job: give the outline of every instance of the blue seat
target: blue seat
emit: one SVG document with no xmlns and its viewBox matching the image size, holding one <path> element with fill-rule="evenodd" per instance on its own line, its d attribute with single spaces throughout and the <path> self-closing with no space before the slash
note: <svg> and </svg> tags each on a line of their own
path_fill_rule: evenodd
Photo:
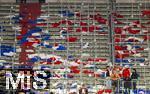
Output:
<svg viewBox="0 0 150 94">
<path fill-rule="evenodd" d="M 59 11 L 59 14 L 64 15 L 62 16 L 73 17 L 74 15 L 74 13 L 68 10 L 61 10 L 63 11 Z"/>
</svg>

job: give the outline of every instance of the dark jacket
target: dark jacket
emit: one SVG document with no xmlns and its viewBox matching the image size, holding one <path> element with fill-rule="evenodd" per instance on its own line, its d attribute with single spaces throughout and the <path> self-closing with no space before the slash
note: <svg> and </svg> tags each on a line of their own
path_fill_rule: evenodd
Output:
<svg viewBox="0 0 150 94">
<path fill-rule="evenodd" d="M 109 70 L 106 70 L 106 77 L 110 77 L 110 73 Z"/>
<path fill-rule="evenodd" d="M 81 88 L 79 90 L 79 94 L 83 94 L 82 91 L 84 89 L 85 93 L 86 94 L 88 94 L 88 89 L 86 88 Z"/>
<path fill-rule="evenodd" d="M 137 72 L 133 72 L 131 76 L 131 79 L 138 79 L 139 75 Z"/>
</svg>

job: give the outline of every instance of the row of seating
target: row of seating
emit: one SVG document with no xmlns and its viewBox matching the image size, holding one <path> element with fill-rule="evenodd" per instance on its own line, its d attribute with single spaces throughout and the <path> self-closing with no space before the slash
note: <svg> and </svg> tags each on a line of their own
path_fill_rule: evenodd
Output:
<svg viewBox="0 0 150 94">
<path fill-rule="evenodd" d="M 94 84 L 93 82 L 97 82 L 95 85 L 100 85 L 102 81 L 100 75 L 99 76 L 100 81 L 97 81 L 97 77 L 94 77 L 89 74 L 96 70 L 100 69 L 104 69 L 109 61 L 110 57 L 109 37 L 108 30 L 109 32 L 108 18 L 109 8 L 106 3 L 89 4 L 89 3 L 85 4 L 81 6 L 77 6 L 77 4 L 67 3 L 63 3 L 61 6 L 61 3 L 55 3 L 51 4 L 46 5 L 44 3 L 41 7 L 43 12 L 42 13 L 38 20 L 26 22 L 19 23 L 18 20 L 22 19 L 18 12 L 19 12 L 19 5 L 15 4 L 3 4 L 0 11 L 1 19 L 1 30 L 0 35 L 1 33 L 1 46 L 9 46 L 14 47 L 14 52 L 16 49 L 16 53 L 11 57 L 6 55 L 5 53 L 1 53 L 1 54 L 6 56 L 0 56 L 0 60 L 4 60 L 11 63 L 15 68 L 20 67 L 13 62 L 19 63 L 20 47 L 20 43 L 23 44 L 28 41 L 33 41 L 33 39 L 29 39 L 27 35 L 31 35 L 37 38 L 41 43 L 37 45 L 33 45 L 29 43 L 24 45 L 29 45 L 34 47 L 34 50 L 29 50 L 27 51 L 36 53 L 35 58 L 30 55 L 27 55 L 32 57 L 29 61 L 36 64 L 33 68 L 38 69 L 41 65 L 40 69 L 50 65 L 43 64 L 46 63 L 40 60 L 49 61 L 52 56 L 46 57 L 44 55 L 54 54 L 57 56 L 61 56 L 61 59 L 65 59 L 70 60 L 73 65 L 72 61 L 79 59 L 86 63 L 89 57 L 95 59 L 99 58 L 99 61 L 91 61 L 94 63 L 92 64 L 97 66 L 93 68 L 84 66 L 78 61 L 79 65 L 80 64 L 79 68 L 75 69 L 70 75 L 75 77 L 73 78 L 66 78 L 62 77 L 58 78 L 52 80 L 51 84 L 55 84 L 58 79 L 64 81 L 70 79 L 82 79 L 80 80 L 87 84 L 91 83 Z M 122 27 L 125 25 L 120 25 L 119 23 L 127 21 L 127 25 L 134 21 L 140 20 L 139 19 L 140 12 L 136 9 L 138 8 L 138 3 L 133 7 L 129 3 L 128 5 L 120 4 L 116 5 L 116 10 L 118 14 L 114 14 L 117 20 L 114 22 L 115 27 Z M 119 42 L 114 44 L 118 46 L 128 46 L 124 50 L 133 49 L 133 54 L 135 48 L 140 49 L 148 47 L 149 43 L 148 40 L 143 42 L 141 39 L 144 35 L 149 36 L 147 33 L 143 35 L 143 33 L 138 33 L 134 36 L 132 28 L 129 33 L 126 32 L 128 40 Z M 28 23 L 33 25 L 36 24 L 38 30 L 39 28 L 41 32 L 32 32 L 26 34 L 26 37 L 20 36 L 23 32 L 19 29 L 24 27 L 19 24 Z M 136 56 L 124 58 L 128 60 L 116 60 L 116 64 L 119 61 L 119 64 L 125 64 L 127 63 L 122 61 L 129 61 L 137 59 L 141 62 L 145 61 L 145 58 L 149 56 L 147 49 L 145 52 L 139 52 L 145 57 L 143 58 Z M 144 77 L 145 80 L 149 79 L 149 74 L 145 70 L 148 70 L 148 67 L 144 67 L 145 71 L 142 69 L 143 67 L 135 66 L 136 68 L 139 67 L 138 72 L 140 72 L 140 75 Z M 64 63 L 60 62 L 55 62 L 52 66 L 53 69 L 58 70 L 62 68 L 69 68 Z M 145 26 L 146 21 L 147 17 L 140 18 L 141 23 Z M 124 39 L 124 37 L 119 33 L 113 35 L 120 35 L 115 37 L 119 38 Z M 126 11 L 125 8 L 121 10 L 121 6 L 122 7 L 127 7 L 129 11 Z M 138 46 L 134 41 L 135 41 L 132 36 L 138 41 Z M 6 52 L 7 49 L 0 49 Z M 131 12 L 132 8 L 136 12 Z M 101 62 L 106 58 L 106 62 Z M 135 64 L 140 64 L 136 61 L 131 61 L 137 63 Z M 84 71 L 83 73 L 79 73 L 79 71 Z M 10 9 L 14 11 L 6 11 Z M 22 69 L 26 67 L 20 66 Z M 8 54 L 9 56 L 11 51 L 10 50 Z M 132 17 L 131 13 L 135 16 Z M 11 15 L 13 17 L 7 17 Z M 143 47 L 137 47 L 141 45 Z M 142 85 L 145 83 L 139 83 Z M 55 87 L 49 87 L 52 89 Z M 145 85 L 148 87 L 149 84 Z M 17 18 L 18 14 L 20 16 Z M 129 34 L 131 31 L 131 35 Z M 129 42 L 133 41 L 133 43 Z M 119 50 L 115 50 L 116 52 Z M 9 24 L 14 23 L 16 24 Z M 38 24 L 35 23 L 38 22 Z M 83 3 L 78 3 L 81 4 Z M 12 8 L 13 5 L 13 10 Z M 49 35 L 47 36 L 44 35 Z M 45 62 L 48 63 L 50 62 Z"/>
<path fill-rule="evenodd" d="M 93 57 L 97 56 L 103 58 L 107 58 L 109 61 L 109 51 L 105 49 L 108 49 L 108 34 L 98 34 L 99 30 L 95 31 L 93 31 L 94 28 L 96 29 L 97 27 L 84 28 L 82 29 L 89 30 L 91 29 L 92 32 L 88 32 L 87 34 L 82 34 L 82 31 L 81 33 L 75 32 L 74 31 L 79 28 L 80 30 L 79 25 L 76 29 L 74 26 L 72 26 L 73 30 L 68 35 L 73 37 L 78 37 L 78 40 L 76 41 L 71 42 L 71 39 L 69 40 L 70 42 L 66 42 L 68 41 L 60 38 L 58 39 L 52 37 L 57 35 L 60 36 L 60 29 L 58 26 L 57 29 L 49 27 L 47 27 L 47 23 L 48 23 L 50 27 L 52 23 L 57 22 L 60 18 L 63 19 L 65 19 L 59 16 L 59 11 L 61 11 L 60 7 L 59 9 L 54 11 L 53 9 L 49 8 L 48 7 L 53 7 L 55 6 L 49 6 L 51 5 L 50 3 L 47 8 L 43 9 L 46 10 L 49 14 L 50 16 L 48 21 L 42 22 L 38 24 L 39 28 L 41 28 L 44 30 L 48 29 L 51 37 L 53 38 L 50 41 L 41 39 L 40 40 L 44 43 L 37 47 L 35 45 L 35 51 L 38 55 L 39 54 L 38 52 L 46 54 L 50 54 L 47 52 L 54 53 L 63 57 L 64 58 L 68 57 L 70 55 L 74 57 L 72 58 L 75 59 L 78 57 L 81 57 L 81 55 L 85 56 L 86 55 Z M 14 37 L 10 39 L 13 41 L 14 41 L 16 37 L 17 39 L 18 38 L 16 42 L 18 43 L 15 43 L 16 46 L 14 50 L 16 50 L 16 52 L 15 58 L 19 58 L 20 57 L 18 57 L 20 53 L 19 48 L 20 48 L 18 42 L 23 43 L 27 40 L 25 40 L 19 41 L 20 35 L 19 37 L 17 36 L 21 34 L 20 33 L 20 28 L 18 28 L 19 25 L 17 15 L 14 15 L 11 20 L 9 17 L 7 19 L 7 15 L 3 15 L 0 17 L 4 18 L 2 17 L 6 18 L 1 21 L 5 22 L 8 21 L 8 23 L 4 23 L 1 25 L 5 26 L 6 25 L 7 27 L 10 20 L 10 23 L 15 23 L 15 25 L 13 24 L 9 24 L 9 31 L 7 30 L 2 33 L 4 34 L 8 34 L 4 37 L 2 37 L 3 39 L 4 40 L 10 44 L 8 39 L 10 38 L 8 37 Z M 80 74 L 73 73 L 75 77 L 75 78 L 72 79 L 80 79 L 81 77 L 82 74 L 82 78 L 91 78 L 91 77 L 84 73 Z M 55 47 L 60 44 L 61 44 L 67 48 L 67 50 L 66 49 L 63 49 L 65 50 L 59 52 L 59 50 Z M 87 20 L 83 20 L 83 22 L 87 22 L 86 23 L 82 23 L 83 25 L 87 23 L 87 24 L 85 27 L 89 27 L 90 23 L 92 26 L 92 22 L 90 22 L 95 20 L 94 19 L 92 20 L 88 22 Z M 66 67 L 65 66 L 61 64 L 61 65 L 54 66 L 56 69 L 57 70 L 61 68 L 62 66 Z M 12 62 L 17 69 L 17 65 L 13 63 L 15 61 L 13 60 L 13 61 L 5 59 L 8 62 Z M 54 45 L 54 49 L 51 49 L 55 42 L 60 43 L 55 46 Z M 52 18 L 56 16 L 53 14 L 58 14 L 57 19 L 54 19 Z M 104 26 L 107 32 L 108 27 L 107 25 L 103 25 L 103 28 Z M 85 14 L 82 16 L 84 17 L 88 17 L 88 12 Z M 33 58 L 29 61 L 34 61 L 38 58 Z M 79 16 L 78 19 L 76 19 L 76 21 L 80 21 L 81 18 Z M 85 46 L 83 50 L 82 48 L 82 52 L 80 47 L 82 47 L 81 45 Z M 66 28 L 68 26 L 65 26 L 61 25 L 60 27 Z M 97 5 L 97 10 L 102 8 Z M 71 19 L 68 17 L 68 20 L 70 20 L 74 21 L 75 19 Z M 85 70 L 90 70 L 90 69 L 85 67 L 84 71 Z M 4 11 L 9 15 L 10 13 L 8 13 L 10 11 Z M 95 14 L 90 12 L 91 14 L 91 16 L 96 14 L 96 11 Z M 84 13 L 87 11 L 88 11 L 88 9 L 85 8 L 85 12 L 82 13 Z M 43 13 L 42 15 L 47 15 L 47 13 Z M 69 16 L 68 14 L 67 14 L 62 15 L 65 16 Z M 103 19 L 99 18 L 100 20 L 98 21 L 103 21 Z M 39 38 L 45 34 L 41 33 L 41 35 Z M 63 37 L 67 36 L 64 33 L 64 35 L 62 34 Z M 106 6 L 102 9 L 105 10 L 107 6 Z M 18 9 L 13 9 L 19 12 Z M 3 46 L 8 44 L 0 44 L 3 45 Z M 101 66 L 100 64 L 98 68 L 102 67 Z M 5 10 L 7 8 L 1 8 Z M 74 34 L 77 34 L 77 36 L 74 36 Z M 94 47 L 95 44 L 98 47 Z M 19 59 L 15 62 L 19 62 Z M 85 71 L 85 73 L 88 73 L 88 71 Z M 65 78 L 61 78 L 60 81 L 61 79 L 63 80 Z M 74 14 L 70 14 L 70 17 L 72 15 Z M 9 34 L 10 34 L 10 36 L 6 36 Z M 44 50 L 42 46 L 46 47 L 44 48 Z M 67 54 L 67 51 L 68 49 L 68 53 L 70 54 Z M 78 8 L 81 9 L 81 6 Z M 45 7 L 44 5 L 41 7 Z M 10 31 L 14 31 L 12 32 L 8 32 Z M 97 53 L 97 55 L 95 54 L 93 53 Z M 42 66 L 44 67 L 44 63 Z M 81 53 L 84 52 L 85 54 Z M 40 66 L 41 65 L 39 65 L 36 67 Z M 59 5 L 61 4 L 59 3 L 58 3 Z M 16 14 L 14 13 L 12 13 L 12 14 Z M 32 24 L 34 24 L 33 21 Z M 96 23 L 97 25 L 99 24 L 97 23 Z M 14 32 L 15 30 L 17 32 Z M 103 42 L 100 41 L 103 40 Z M 11 58 L 10 57 L 6 57 L 9 58 Z M 92 68 L 91 72 L 93 70 Z M 96 39 L 96 44 L 95 42 Z M 74 45 L 73 47 L 71 46 Z M 14 58 L 14 56 L 12 57 L 13 58 Z M 106 63 L 104 66 L 105 67 Z M 102 3 L 101 5 L 103 5 Z M 67 6 L 66 4 L 65 6 Z M 58 7 L 57 5 L 56 7 Z M 92 8 L 94 8 L 93 6 Z M 78 10 L 77 8 L 76 10 Z M 104 14 L 103 12 L 102 14 Z M 107 15 L 106 13 L 105 15 Z M 21 19 L 20 17 L 19 19 Z M 12 25 L 12 29 L 11 27 Z M 36 34 L 35 36 L 37 36 Z M 54 78 L 53 80 L 55 80 Z M 15 34 L 15 37 L 14 36 Z M 49 45 L 50 44 L 52 45 Z M 88 47 L 90 48 L 87 48 Z M 99 49 L 100 48 L 102 49 Z M 75 73 L 75 70 L 74 71 Z M 93 80 L 93 77 L 92 78 Z"/>
<path fill-rule="evenodd" d="M 150 38 L 149 23 L 149 14 L 143 12 L 146 11 L 150 11 L 150 10 L 149 6 L 144 6 L 147 4 L 143 2 L 140 3 L 132 3 L 127 5 L 125 4 L 120 3 L 116 3 L 115 8 L 117 13 L 123 16 L 120 18 L 115 17 L 116 20 L 124 23 L 115 24 L 114 31 L 114 35 L 116 36 L 114 41 L 115 49 L 115 56 L 116 62 L 124 64 L 124 63 L 133 64 L 133 67 L 134 69 L 135 67 L 140 74 L 142 78 L 143 76 L 144 82 L 142 80 L 140 83 L 141 86 L 145 86 L 145 81 L 149 81 L 150 74 L 145 70 L 149 70 L 149 64 L 147 67 L 146 62 L 148 63 L 149 61 L 149 47 L 150 41 L 149 36 Z M 134 38 L 133 40 L 129 39 L 130 37 Z M 149 87 L 149 83 L 147 83 L 147 87 Z M 129 40 L 128 41 L 126 40 L 128 37 Z M 146 39 L 144 38 L 145 36 L 146 38 Z M 128 53 L 129 50 L 129 55 Z M 135 40 L 136 39 L 138 40 Z M 133 51 L 135 52 L 132 52 Z M 132 60 L 133 59 L 135 60 Z"/>
</svg>

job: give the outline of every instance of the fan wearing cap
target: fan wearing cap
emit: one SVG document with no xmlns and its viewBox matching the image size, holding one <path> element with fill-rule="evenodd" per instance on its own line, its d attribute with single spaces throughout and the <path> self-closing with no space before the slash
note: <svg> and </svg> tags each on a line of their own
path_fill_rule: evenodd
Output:
<svg viewBox="0 0 150 94">
<path fill-rule="evenodd" d="M 123 68 L 123 69 L 122 73 L 123 79 L 128 78 L 130 78 L 131 72 L 130 67 L 129 69 L 129 65 L 125 65 Z"/>
<path fill-rule="evenodd" d="M 130 75 L 131 77 L 131 71 L 129 65 L 125 65 L 123 68 L 122 77 L 123 75 L 124 84 L 125 92 L 129 93 L 131 88 L 131 80 Z"/>
</svg>

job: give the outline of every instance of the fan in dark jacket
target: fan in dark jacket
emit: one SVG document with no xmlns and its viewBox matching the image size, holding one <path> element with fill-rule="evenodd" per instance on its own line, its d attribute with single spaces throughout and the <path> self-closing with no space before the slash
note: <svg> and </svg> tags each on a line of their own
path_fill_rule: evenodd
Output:
<svg viewBox="0 0 150 94">
<path fill-rule="evenodd" d="M 85 86 L 84 83 L 81 88 L 79 90 L 79 94 L 88 94 L 88 90 Z"/>
<path fill-rule="evenodd" d="M 135 90 L 137 85 L 136 82 L 139 77 L 139 75 L 136 70 L 135 68 L 134 68 L 131 76 L 133 88 Z"/>
</svg>

